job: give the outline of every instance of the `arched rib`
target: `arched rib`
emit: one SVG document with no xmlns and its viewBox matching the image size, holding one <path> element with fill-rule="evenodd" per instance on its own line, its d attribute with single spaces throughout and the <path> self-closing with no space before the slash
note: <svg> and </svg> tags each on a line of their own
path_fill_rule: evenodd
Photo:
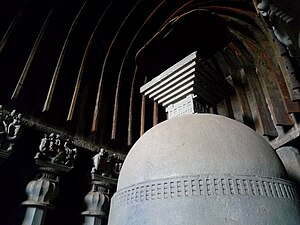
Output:
<svg viewBox="0 0 300 225">
<path fill-rule="evenodd" d="M 13 32 L 14 28 L 22 15 L 26 5 L 25 6 L 21 8 L 15 16 L 13 20 L 10 24 L 0 43 L 0 53 L 1 53 L 8 39 L 12 32 Z"/>
<path fill-rule="evenodd" d="M 94 37 L 95 34 L 98 29 L 101 22 L 106 13 L 112 4 L 113 2 L 113 0 L 107 5 L 107 6 L 104 11 L 101 15 L 90 37 L 83 56 L 80 66 L 74 91 L 67 118 L 67 122 L 68 121 L 72 120 L 77 99 L 79 92 L 80 87 L 83 73 L 86 63 L 86 62 Z"/>
<path fill-rule="evenodd" d="M 87 2 L 87 0 L 86 0 L 81 7 L 72 23 L 72 24 L 69 30 L 66 38 L 64 43 L 56 65 L 55 69 L 51 82 L 48 92 L 46 100 L 43 107 L 43 112 L 49 110 L 51 102 L 56 84 L 57 80 L 65 54 L 73 32 L 78 21 L 79 17 L 85 6 Z"/>
<path fill-rule="evenodd" d="M 133 106 L 134 90 L 136 81 L 137 67 L 136 65 L 135 69 L 131 85 L 130 99 L 129 108 L 128 127 L 128 131 L 127 146 L 132 145 L 132 128 Z M 152 12 L 147 18 L 142 25 L 135 35 L 127 50 L 122 63 L 125 62 L 126 57 L 129 52 L 132 45 L 139 33 L 142 29 L 144 26 L 154 14 L 167 0 L 165 0 L 159 4 Z M 123 63 L 120 69 L 120 72 L 119 77 L 122 72 L 123 68 Z"/>
<path fill-rule="evenodd" d="M 109 54 L 110 56 L 111 49 L 115 42 L 115 41 L 123 27 L 125 23 L 129 17 L 136 7 L 142 0 L 138 0 L 127 15 L 121 24 L 110 44 L 110 45 L 106 54 L 104 60 L 101 73 L 100 78 L 98 89 L 94 111 L 92 126 L 91 132 L 95 132 L 97 130 L 97 126 L 100 115 L 100 109 L 102 93 L 103 80 L 106 64 Z M 119 86 L 119 81 L 118 79 L 117 86 Z"/>
<path fill-rule="evenodd" d="M 150 19 L 157 11 L 167 0 L 164 0 L 154 9 L 146 19 L 138 30 L 135 34 L 126 50 L 125 54 L 122 60 L 118 75 L 118 82 L 119 84 L 122 77 L 123 68 L 127 57 L 132 46 L 137 37 L 145 25 Z M 113 140 L 116 136 L 118 115 L 118 104 L 120 92 L 120 87 L 121 86 L 117 85 L 114 104 L 113 122 L 113 126 L 111 137 Z M 132 105 L 131 99 L 129 108 L 132 108 L 131 103 Z M 129 128 L 129 123 L 128 126 L 128 130 L 132 131 L 131 130 L 131 128 Z M 131 122 L 132 118 L 129 118 L 129 119 Z M 130 111 L 129 113 L 129 117 L 130 117 Z"/>
<path fill-rule="evenodd" d="M 30 53 L 22 72 L 17 84 L 11 97 L 11 99 L 15 99 L 17 98 L 25 80 L 27 76 L 28 72 L 39 45 L 45 32 L 47 26 L 49 22 L 49 19 L 53 11 L 54 7 L 54 5 L 48 14 L 35 42 Z M 20 17 L 17 17 L 17 21 L 18 19 Z M 19 16 L 21 16 L 20 14 Z"/>
</svg>

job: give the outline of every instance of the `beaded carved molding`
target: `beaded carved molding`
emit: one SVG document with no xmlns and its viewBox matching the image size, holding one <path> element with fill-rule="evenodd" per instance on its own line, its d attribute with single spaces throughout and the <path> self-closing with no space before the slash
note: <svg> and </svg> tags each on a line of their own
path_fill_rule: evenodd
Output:
<svg viewBox="0 0 300 225">
<path fill-rule="evenodd" d="M 160 180 L 142 183 L 120 190 L 113 195 L 112 204 L 116 207 L 141 202 L 147 201 L 169 199 L 187 197 L 200 196 L 233 195 L 263 196 L 265 197 L 286 198 L 291 200 L 300 201 L 295 186 L 289 182 L 281 179 L 244 176 L 225 176 L 221 177 L 207 176 L 190 176 L 186 177 L 182 177 L 165 180 Z"/>
</svg>

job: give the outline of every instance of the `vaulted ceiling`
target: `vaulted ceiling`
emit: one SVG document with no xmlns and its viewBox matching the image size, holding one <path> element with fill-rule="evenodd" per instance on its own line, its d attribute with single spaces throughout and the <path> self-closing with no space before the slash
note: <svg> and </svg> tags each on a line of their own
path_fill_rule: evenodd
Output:
<svg viewBox="0 0 300 225">
<path fill-rule="evenodd" d="M 264 101 L 267 89 L 253 93 L 254 84 L 249 86 L 248 100 L 255 98 L 257 104 L 264 108 L 252 109 L 240 99 L 247 95 L 246 83 L 255 83 L 258 78 L 254 76 L 246 82 L 245 77 L 248 73 L 265 72 L 272 69 L 275 74 L 282 74 L 277 61 L 282 59 L 272 57 L 280 53 L 278 49 L 279 44 L 272 36 L 265 22 L 255 9 L 256 0 L 136 0 L 43 0 L 12 0 L 0 8 L 0 68 L 1 79 L 0 86 L 0 102 L 9 108 L 16 108 L 30 120 L 53 127 L 93 143 L 120 149 L 126 152 L 144 131 L 150 128 L 156 123 L 165 119 L 164 109 L 147 100 L 139 93 L 139 89 L 146 81 L 151 79 L 193 51 L 198 51 L 208 63 L 229 80 L 233 81 L 239 100 L 240 112 L 235 114 L 227 107 L 234 102 L 225 101 L 228 116 L 238 119 L 269 137 L 277 137 L 276 129 L 268 125 L 273 123 L 268 104 Z M 291 91 L 288 86 L 293 84 L 281 82 L 282 88 L 280 94 L 286 109 L 284 96 L 298 101 L 297 87 Z M 293 125 L 288 116 L 279 120 L 287 126 Z M 287 112 L 299 110 L 299 104 L 291 106 Z M 220 106 L 211 106 L 215 109 Z"/>
</svg>

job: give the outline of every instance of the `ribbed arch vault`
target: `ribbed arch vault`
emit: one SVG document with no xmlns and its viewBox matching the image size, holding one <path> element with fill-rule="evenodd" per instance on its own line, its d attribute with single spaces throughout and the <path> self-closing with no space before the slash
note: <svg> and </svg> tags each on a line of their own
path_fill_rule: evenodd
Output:
<svg viewBox="0 0 300 225">
<path fill-rule="evenodd" d="M 193 51 L 198 51 L 207 62 L 233 85 L 235 92 L 218 103 L 210 106 L 211 112 L 231 117 L 244 123 L 271 140 L 276 139 L 283 126 L 286 130 L 294 125 L 295 121 L 290 115 L 299 113 L 298 81 L 292 74 L 293 59 L 287 56 L 285 49 L 275 38 L 266 23 L 256 10 L 257 1 L 245 0 L 192 0 L 188 1 L 174 0 L 61 0 L 57 1 L 47 0 L 42 2 L 37 0 L 14 0 L 0 10 L 1 21 L 0 32 L 0 71 L 2 79 L 0 86 L 0 103 L 10 108 L 16 108 L 30 120 L 58 129 L 66 133 L 95 145 L 104 146 L 126 153 L 143 132 L 165 119 L 164 109 L 141 95 L 138 90 L 142 85 Z"/>
</svg>

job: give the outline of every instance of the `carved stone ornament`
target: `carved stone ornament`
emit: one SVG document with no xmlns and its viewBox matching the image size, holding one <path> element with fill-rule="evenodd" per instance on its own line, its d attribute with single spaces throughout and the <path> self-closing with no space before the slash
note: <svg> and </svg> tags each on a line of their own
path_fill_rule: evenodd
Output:
<svg viewBox="0 0 300 225">
<path fill-rule="evenodd" d="M 225 77 L 213 68 L 209 62 L 201 56 L 200 52 L 194 51 L 155 77 L 140 88 L 140 93 L 146 97 L 163 106 L 166 110 L 168 119 L 169 119 L 179 116 L 197 113 L 203 113 L 208 112 L 210 107 L 217 104 L 221 100 L 225 98 L 223 97 L 230 96 L 234 91 L 232 85 Z"/>
<path fill-rule="evenodd" d="M 257 9 L 260 11 L 261 15 L 267 19 L 267 23 L 269 24 L 275 35 L 278 40 L 288 48 L 289 54 L 293 57 L 300 57 L 300 35 L 299 37 L 300 32 L 299 28 L 300 23 L 300 19 L 298 11 L 299 11 L 299 6 L 300 0 L 289 0 L 285 1 L 281 0 L 263 0 L 257 5 Z"/>
<path fill-rule="evenodd" d="M 76 149 L 70 149 L 72 150 L 66 148 L 58 150 L 56 148 L 56 153 L 48 154 L 50 149 L 48 140 L 46 136 L 42 139 L 40 147 L 44 147 L 42 152 L 37 153 L 35 158 L 39 173 L 35 180 L 29 182 L 26 188 L 28 199 L 21 204 L 27 207 L 25 215 L 23 221 L 22 225 L 43 225 L 47 211 L 54 209 L 53 200 L 57 197 L 58 193 L 58 185 L 61 175 L 68 172 L 72 169 L 73 162 L 77 155 L 77 153 Z M 72 160 L 71 164 L 69 166 L 70 159 L 68 158 L 68 154 L 72 154 L 76 155 Z M 62 146 L 57 145 L 59 140 L 56 139 L 57 143 L 50 147 L 55 147 L 59 148 Z M 66 152 L 69 151 L 75 151 L 72 153 Z M 60 138 L 56 134 L 55 138 Z M 64 154 L 60 154 L 63 150 Z M 63 145 L 65 146 L 68 141 Z M 51 137 L 54 137 L 52 134 Z"/>
<path fill-rule="evenodd" d="M 52 202 L 58 194 L 58 185 L 61 175 L 65 173 L 70 171 L 73 167 L 74 162 L 77 157 L 77 150 L 69 139 L 65 141 L 61 140 L 58 134 L 52 133 L 48 136 L 45 134 L 40 143 L 39 148 L 39 152 L 36 154 L 35 159 L 37 167 L 38 167 L 39 173 L 35 180 L 31 181 L 27 186 L 26 191 L 28 195 L 28 199 L 21 204 L 27 207 L 24 219 L 22 225 L 43 225 L 46 213 L 50 209 L 54 209 Z"/>
<path fill-rule="evenodd" d="M 0 150 L 11 151 L 13 148 L 15 142 L 18 138 L 20 133 L 21 127 L 21 121 L 22 115 L 20 114 L 16 114 L 16 110 L 13 110 L 9 113 L 5 113 L 3 110 L 2 105 L 0 105 Z"/>
<path fill-rule="evenodd" d="M 97 225 L 106 224 L 109 209 L 110 201 L 110 193 L 112 189 L 115 189 L 117 182 L 117 180 L 113 178 L 105 177 L 92 173 L 91 176 L 91 181 L 92 187 L 89 193 L 85 196 L 84 200 L 86 205 L 86 210 L 80 214 L 84 216 L 84 225 Z"/>
<path fill-rule="evenodd" d="M 42 138 L 39 147 L 39 152 L 36 154 L 35 159 L 53 163 L 58 164 L 69 167 L 73 167 L 74 162 L 77 157 L 78 153 L 77 150 L 73 144 L 71 140 L 67 139 L 66 141 L 62 140 L 61 139 L 59 134 L 57 134 L 51 133 L 50 135 L 44 134 L 44 138 Z"/>
<path fill-rule="evenodd" d="M 101 148 L 99 152 L 93 158 L 93 167 L 91 173 L 97 174 L 102 176 L 105 177 L 118 178 L 119 174 L 120 171 L 123 164 L 123 161 L 119 155 L 114 153 L 113 154 L 109 154 L 107 150 L 103 148 Z"/>
</svg>

